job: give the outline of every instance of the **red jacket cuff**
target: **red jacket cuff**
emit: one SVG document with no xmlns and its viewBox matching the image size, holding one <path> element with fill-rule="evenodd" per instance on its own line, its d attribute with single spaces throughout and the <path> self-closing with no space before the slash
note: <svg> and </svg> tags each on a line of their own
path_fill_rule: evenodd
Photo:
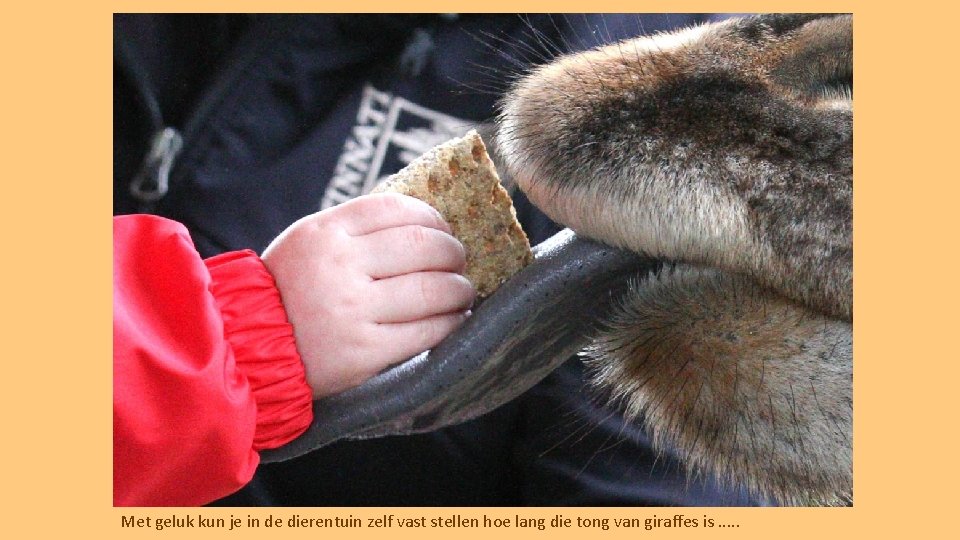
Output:
<svg viewBox="0 0 960 540">
<path fill-rule="evenodd" d="M 305 431 L 312 421 L 312 392 L 306 381 L 304 368 L 296 346 L 292 327 L 288 321 L 272 276 L 254 252 L 245 250 L 225 253 L 205 260 L 211 279 L 210 290 L 222 312 L 225 335 L 233 350 L 238 368 L 248 380 L 258 409 L 257 422 L 253 445 L 254 450 L 276 448 L 294 439 Z"/>
</svg>

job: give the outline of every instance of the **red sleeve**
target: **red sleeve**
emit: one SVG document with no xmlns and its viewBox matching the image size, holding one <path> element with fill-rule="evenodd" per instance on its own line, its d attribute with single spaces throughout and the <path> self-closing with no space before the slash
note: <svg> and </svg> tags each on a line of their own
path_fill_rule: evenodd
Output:
<svg viewBox="0 0 960 540">
<path fill-rule="evenodd" d="M 183 225 L 153 216 L 114 217 L 114 504 L 118 506 L 183 506 L 204 504 L 234 492 L 250 480 L 260 460 L 256 450 L 280 446 L 302 433 L 312 421 L 312 397 L 290 327 L 271 276 L 252 251 L 231 252 L 203 261 L 196 251 Z"/>
</svg>

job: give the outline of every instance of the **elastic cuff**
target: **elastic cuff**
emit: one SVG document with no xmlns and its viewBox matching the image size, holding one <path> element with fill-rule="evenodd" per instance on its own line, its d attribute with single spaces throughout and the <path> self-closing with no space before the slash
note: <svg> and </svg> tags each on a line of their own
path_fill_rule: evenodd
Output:
<svg viewBox="0 0 960 540">
<path fill-rule="evenodd" d="M 212 278 L 210 289 L 222 312 L 226 337 L 234 352 L 238 369 L 247 377 L 258 409 L 256 429 L 253 446 L 254 450 L 276 448 L 294 439 L 306 430 L 312 421 L 312 392 L 306 381 L 304 367 L 296 347 L 292 326 L 288 321 L 274 280 L 254 251 L 244 250 L 226 253 L 204 260 Z"/>
</svg>

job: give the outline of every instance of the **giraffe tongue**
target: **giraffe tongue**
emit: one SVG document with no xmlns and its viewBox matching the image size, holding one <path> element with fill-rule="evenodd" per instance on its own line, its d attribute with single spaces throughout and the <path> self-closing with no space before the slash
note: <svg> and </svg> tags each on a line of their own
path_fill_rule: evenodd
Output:
<svg viewBox="0 0 960 540">
<path fill-rule="evenodd" d="M 437 347 L 380 373 L 359 387 L 314 402 L 314 422 L 302 436 L 281 448 L 261 452 L 262 462 L 288 460 L 340 439 L 374 437 L 425 432 L 466 421 L 490 411 L 522 394 L 583 348 L 596 325 L 618 301 L 631 278 L 642 279 L 659 265 L 657 261 L 581 238 L 566 229 L 534 248 L 535 261 L 505 284 L 474 311 L 474 315 Z"/>
</svg>

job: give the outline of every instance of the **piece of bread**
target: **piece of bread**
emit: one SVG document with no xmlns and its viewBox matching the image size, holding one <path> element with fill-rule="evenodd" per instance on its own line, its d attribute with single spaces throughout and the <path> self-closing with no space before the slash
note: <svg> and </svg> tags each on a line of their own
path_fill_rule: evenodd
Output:
<svg viewBox="0 0 960 540">
<path fill-rule="evenodd" d="M 529 242 L 517 220 L 510 196 L 502 186 L 498 175 L 481 138 L 476 131 L 471 131 L 462 138 L 450 140 L 430 150 L 376 187 L 372 192 L 396 192 L 420 199 L 438 210 L 451 227 L 454 235 L 464 246 L 467 253 L 465 275 L 477 289 L 478 298 L 489 296 L 507 279 L 531 262 L 533 258 Z"/>
</svg>

